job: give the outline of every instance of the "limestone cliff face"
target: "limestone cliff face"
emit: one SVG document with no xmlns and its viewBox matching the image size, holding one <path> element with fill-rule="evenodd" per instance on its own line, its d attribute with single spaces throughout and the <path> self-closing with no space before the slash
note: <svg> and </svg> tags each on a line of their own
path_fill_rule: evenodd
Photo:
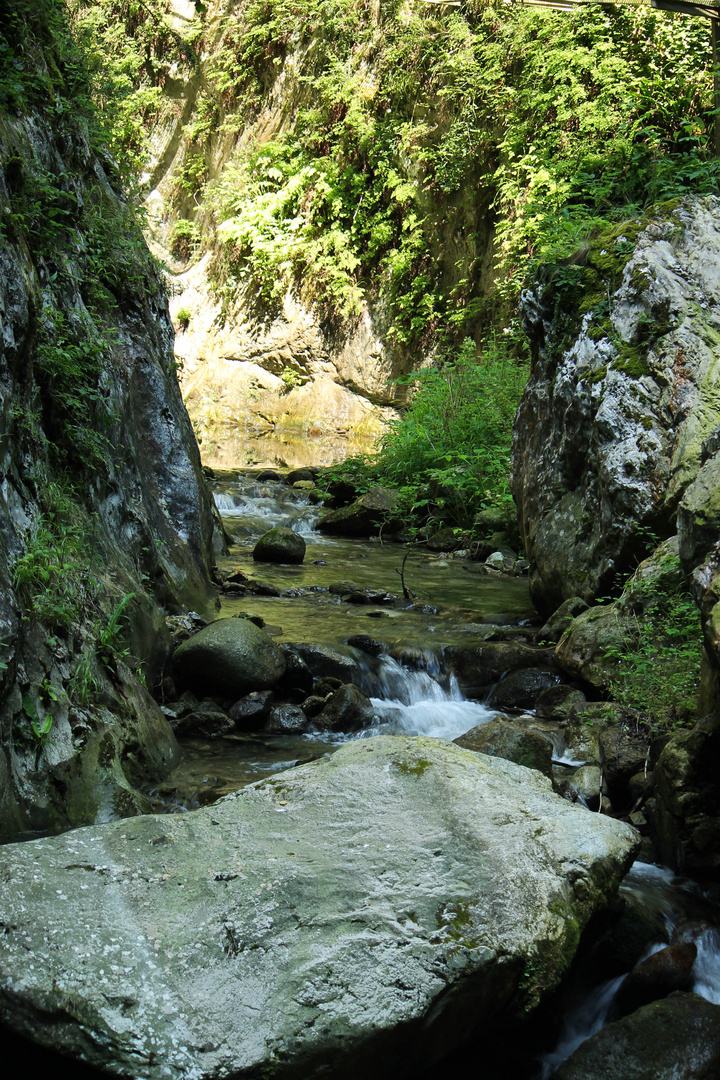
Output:
<svg viewBox="0 0 720 1080">
<path fill-rule="evenodd" d="M 168 265 L 172 281 L 171 311 L 178 331 L 176 350 L 183 369 L 183 393 L 208 465 L 245 464 L 242 452 L 260 435 L 268 463 L 328 463 L 360 450 L 371 450 L 407 393 L 395 380 L 417 369 L 430 355 L 431 347 L 405 346 L 391 335 L 381 287 L 355 319 L 330 333 L 318 306 L 302 297 L 302 288 L 290 288 L 273 310 L 258 316 L 253 288 L 222 305 L 213 291 L 209 264 L 217 257 L 218 194 L 228 170 L 254 150 L 279 139 L 294 140 L 298 111 L 312 99 L 317 56 L 324 49 L 321 30 L 306 39 L 289 27 L 289 40 L 268 51 L 261 75 L 262 89 L 250 108 L 244 105 L 240 123 L 231 83 L 219 90 L 216 69 L 218 54 L 243 37 L 243 6 L 235 0 L 211 0 L 203 17 L 203 53 L 192 68 L 179 59 L 176 72 L 161 83 L 164 103 L 151 128 L 152 154 L 143 177 L 150 247 Z M 493 228 L 488 195 L 477 197 L 477 177 L 467 179 L 467 189 L 446 197 L 426 189 L 413 156 L 396 155 L 397 180 L 415 185 L 416 215 L 426 218 L 426 257 L 440 271 L 444 293 L 451 295 L 477 276 L 484 296 L 492 290 Z M 398 106 L 430 130 L 442 127 L 430 104 L 413 102 Z M 185 33 L 196 10 L 184 0 L 171 0 L 169 17 L 180 33 Z M 196 243 L 179 253 L 173 242 L 178 222 L 194 226 Z M 365 13 L 381 41 L 383 32 L 380 5 L 372 4 Z M 185 179 L 192 170 L 201 170 L 202 184 L 192 191 Z M 372 51 L 364 61 L 368 87 L 374 83 Z"/>
<path fill-rule="evenodd" d="M 92 143 L 86 122 L 60 108 L 62 85 L 55 100 L 5 108 L 0 114 L 0 639 L 0 835 L 105 820 L 149 808 L 136 785 L 169 769 L 178 751 L 171 730 L 134 670 L 142 660 L 149 681 L 159 673 L 167 638 L 163 615 L 211 605 L 214 521 L 192 429 L 180 395 L 173 362 L 173 332 L 163 285 L 112 175 L 112 165 Z M 38 82 L 59 65 L 36 52 L 32 58 Z"/>
<path fill-rule="evenodd" d="M 704 564 L 720 533 L 716 477 L 720 472 L 720 217 L 720 200 L 711 197 L 686 200 L 664 216 L 616 230 L 601 250 L 582 253 L 586 265 L 604 267 L 607 275 L 589 304 L 572 292 L 563 298 L 558 278 L 524 295 L 524 316 L 533 351 L 532 373 L 516 419 L 513 456 L 513 489 L 531 569 L 532 599 L 541 610 L 550 610 L 566 598 L 577 594 L 589 601 L 608 592 L 632 567 L 649 529 L 665 537 L 679 531 L 680 555 L 687 573 Z M 613 263 L 621 269 L 620 283 L 612 277 Z"/>
</svg>

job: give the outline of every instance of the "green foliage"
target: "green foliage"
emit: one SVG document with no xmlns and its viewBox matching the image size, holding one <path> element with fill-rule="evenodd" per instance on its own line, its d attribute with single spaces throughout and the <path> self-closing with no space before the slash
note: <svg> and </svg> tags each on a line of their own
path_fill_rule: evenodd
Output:
<svg viewBox="0 0 720 1080">
<path fill-rule="evenodd" d="M 190 219 L 179 219 L 174 225 L 170 242 L 170 251 L 173 256 L 183 261 L 188 261 L 199 246 L 199 237 L 196 224 Z"/>
<path fill-rule="evenodd" d="M 499 345 L 488 346 L 478 359 L 473 341 L 467 338 L 457 359 L 422 370 L 415 378 L 417 387 L 409 407 L 384 437 L 379 466 L 386 481 L 414 493 L 415 509 L 432 504 L 449 513 L 452 522 L 466 527 L 480 507 L 500 505 L 509 500 L 508 482 L 513 419 L 526 377 L 525 365 L 508 358 L 506 349 Z M 418 491 L 427 487 L 425 495 Z"/>
<path fill-rule="evenodd" d="M 90 570 L 89 524 L 77 502 L 75 493 L 55 483 L 49 483 L 43 493 L 45 510 L 34 530 L 27 535 L 25 552 L 16 560 L 13 569 L 13 585 L 23 599 L 28 612 L 51 628 L 66 629 L 77 623 L 94 604 L 98 586 L 97 580 Z"/>
<path fill-rule="evenodd" d="M 625 647 L 608 650 L 607 659 L 614 663 L 614 672 L 608 684 L 612 700 L 634 707 L 650 717 L 656 728 L 665 729 L 696 720 L 703 644 L 699 610 L 682 577 L 678 556 L 665 556 L 662 567 L 662 577 L 631 582 L 631 592 L 623 604 L 633 611 L 631 639 Z"/>
<path fill-rule="evenodd" d="M 185 306 L 181 306 L 176 313 L 176 321 L 179 327 L 184 331 L 185 331 L 189 328 L 192 318 L 193 313 L 191 308 Z"/>
<path fill-rule="evenodd" d="M 282 392 L 286 393 L 294 388 L 302 385 L 303 381 L 299 374 L 293 369 L 285 366 L 280 376 L 283 384 Z"/>
</svg>

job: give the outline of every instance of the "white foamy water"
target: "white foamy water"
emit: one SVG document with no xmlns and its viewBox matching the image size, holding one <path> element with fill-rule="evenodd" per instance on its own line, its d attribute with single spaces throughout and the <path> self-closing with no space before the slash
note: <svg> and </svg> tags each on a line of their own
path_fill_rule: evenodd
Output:
<svg viewBox="0 0 720 1080">
<path fill-rule="evenodd" d="M 366 686 L 380 722 L 367 730 L 366 736 L 389 733 L 431 736 L 451 741 L 475 727 L 488 721 L 497 712 L 478 703 L 466 700 L 461 693 L 455 678 L 451 675 L 447 691 L 427 670 L 408 670 L 389 657 L 382 657 L 378 669 L 371 675 L 366 675 Z M 428 656 L 428 664 L 432 667 L 437 665 L 436 657 Z"/>
<path fill-rule="evenodd" d="M 301 534 L 313 533 L 321 511 L 303 496 L 289 489 L 270 490 L 258 485 L 253 485 L 245 489 L 238 483 L 236 491 L 214 492 L 215 505 L 225 519 L 239 519 L 249 532 L 259 534 L 277 526 L 289 527 Z M 278 489 L 278 485 L 273 485 L 273 489 Z"/>
</svg>

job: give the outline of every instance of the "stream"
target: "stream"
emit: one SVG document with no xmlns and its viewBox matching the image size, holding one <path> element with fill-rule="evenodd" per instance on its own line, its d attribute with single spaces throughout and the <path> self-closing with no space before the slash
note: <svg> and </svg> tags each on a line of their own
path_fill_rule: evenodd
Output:
<svg viewBox="0 0 720 1080">
<path fill-rule="evenodd" d="M 218 474 L 214 483 L 214 498 L 233 543 L 220 569 L 244 576 L 253 587 L 262 582 L 273 595 L 223 596 L 221 618 L 244 613 L 263 618 L 266 630 L 279 642 L 324 644 L 353 658 L 360 670 L 358 682 L 373 704 L 377 722 L 359 735 L 232 735 L 211 741 L 187 739 L 182 742 L 183 761 L 165 783 L 151 792 L 161 812 L 190 810 L 270 774 L 331 752 L 345 739 L 394 732 L 454 739 L 496 713 L 480 701 L 466 700 L 443 666 L 443 648 L 479 637 L 498 624 L 520 634 L 534 620 L 526 579 L 489 576 L 466 558 L 434 555 L 420 548 L 412 550 L 405 565 L 405 581 L 418 597 L 405 605 L 351 604 L 329 589 L 334 582 L 351 580 L 363 589 L 401 593 L 399 574 L 405 549 L 395 544 L 328 537 L 314 530 L 320 511 L 303 493 L 277 483 L 259 482 L 251 472 Z M 529 1046 L 505 1047 L 496 1063 L 492 1051 L 483 1051 L 484 1076 L 515 1080 L 550 1080 L 558 1066 L 585 1040 L 613 1018 L 613 1000 L 627 972 L 598 979 L 598 952 L 608 948 L 602 939 L 579 958 L 559 994 L 542 1013 L 541 1026 Z M 656 928 L 657 936 L 645 956 L 671 942 L 694 941 L 698 948 L 692 989 L 712 1002 L 720 1004 L 720 914 L 718 899 L 664 868 L 637 862 L 621 886 L 621 896 Z M 288 525 L 303 535 L 308 547 L 303 565 L 257 564 L 252 560 L 253 545 L 262 533 L 275 525 Z M 458 1053 L 424 1079 L 435 1080 L 451 1074 L 456 1080 L 475 1080 L 478 1074 L 477 1047 Z M 365 633 L 383 644 L 377 658 L 348 646 L 348 637 Z M 581 764 L 565 755 L 561 737 L 548 731 L 555 744 L 555 769 Z"/>
<path fill-rule="evenodd" d="M 220 618 L 243 614 L 259 616 L 276 642 L 324 644 L 354 659 L 361 689 L 370 697 L 376 718 L 372 726 L 359 734 L 233 734 L 212 740 L 182 738 L 180 764 L 164 782 L 148 791 L 156 812 L 177 814 L 198 808 L 266 776 L 333 752 L 343 740 L 383 733 L 426 735 L 451 740 L 489 719 L 497 712 L 480 701 L 466 699 L 442 662 L 445 647 L 482 638 L 498 625 L 521 638 L 534 619 L 526 578 L 494 577 L 463 557 L 444 557 L 413 548 L 405 565 L 405 581 L 416 596 L 413 602 L 352 604 L 330 589 L 333 582 L 352 580 L 362 589 L 401 594 L 399 573 L 406 549 L 397 544 L 330 538 L 314 530 L 320 511 L 304 494 L 277 483 L 261 483 L 251 472 L 219 474 L 214 482 L 214 499 L 233 542 L 219 569 L 244 581 L 236 595 L 223 595 Z M 614 1019 L 613 1002 L 632 962 L 621 970 L 607 970 L 608 956 L 618 953 L 614 924 L 600 928 L 590 942 L 586 934 L 575 962 L 560 988 L 521 1033 L 500 1034 L 491 1046 L 471 1042 L 417 1080 L 551 1080 L 556 1070 L 582 1042 Z M 652 930 L 644 957 L 670 943 L 695 941 L 698 951 L 691 988 L 709 1001 L 720 1005 L 720 902 L 718 896 L 662 867 L 637 862 L 621 885 L 621 896 Z M 303 535 L 308 547 L 303 565 L 254 564 L 251 553 L 258 536 L 275 525 L 289 525 Z M 57 1056 L 13 1036 L 32 1077 L 57 1066 Z M 555 744 L 554 767 L 562 771 L 579 764 L 566 755 L 560 735 L 546 732 Z M 383 646 L 376 657 L 349 645 L 348 639 L 359 634 L 370 636 Z M 101 1076 L 97 1071 L 78 1065 L 76 1076 Z M 242 587 L 257 588 L 259 582 L 265 595 L 242 593 Z"/>
<path fill-rule="evenodd" d="M 280 595 L 222 596 L 221 618 L 243 614 L 261 617 L 266 631 L 278 642 L 324 644 L 351 657 L 360 669 L 359 686 L 370 698 L 379 722 L 362 734 L 399 733 L 455 739 L 497 712 L 463 697 L 454 679 L 443 670 L 443 647 L 475 640 L 498 624 L 517 628 L 519 632 L 534 618 L 526 579 L 492 578 L 469 560 L 434 555 L 420 548 L 408 557 L 404 578 L 418 599 L 405 607 L 380 604 L 349 604 L 328 589 L 334 582 L 351 580 L 363 589 L 401 594 L 400 571 L 406 549 L 395 544 L 324 536 L 314 529 L 322 509 L 309 503 L 308 496 L 282 484 L 259 482 L 251 472 L 220 474 L 214 484 L 214 498 L 233 543 L 229 555 L 220 561 L 220 571 L 240 574 Z M 183 739 L 183 761 L 162 784 L 148 792 L 158 812 L 194 809 L 266 776 L 331 752 L 351 735 L 277 735 L 233 734 L 217 740 Z M 255 564 L 252 549 L 262 533 L 278 525 L 290 526 L 303 536 L 308 548 L 302 565 Z M 383 652 L 376 658 L 347 644 L 348 638 L 362 633 L 382 642 Z"/>
</svg>

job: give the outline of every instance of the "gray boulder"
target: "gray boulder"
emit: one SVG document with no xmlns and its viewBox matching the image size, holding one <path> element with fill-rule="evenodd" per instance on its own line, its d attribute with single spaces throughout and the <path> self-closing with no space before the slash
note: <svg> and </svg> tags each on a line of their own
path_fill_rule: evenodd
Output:
<svg viewBox="0 0 720 1080">
<path fill-rule="evenodd" d="M 383 525 L 386 530 L 392 526 L 392 516 L 400 498 L 397 492 L 381 486 L 376 486 L 349 505 L 340 509 L 330 511 L 322 516 L 318 524 L 318 529 L 329 534 L 357 537 L 376 535 Z"/>
<path fill-rule="evenodd" d="M 169 1073 L 201 1079 L 278 1074 L 293 1080 L 330 1075 L 362 1080 L 377 1071 L 380 1039 L 383 1073 L 405 1078 L 425 1069 L 479 1028 L 489 1034 L 500 1015 L 507 1020 L 525 1013 L 556 985 L 573 957 L 580 932 L 594 912 L 611 901 L 637 847 L 634 831 L 620 822 L 585 812 L 553 794 L 548 779 L 518 766 L 427 738 L 382 737 L 348 743 L 333 755 L 251 786 L 206 808 L 177 817 L 145 816 L 0 848 L 0 880 L 13 882 L 0 893 L 2 1021 L 20 1033 L 113 1074 L 159 1080 Z"/>
<path fill-rule="evenodd" d="M 262 729 L 265 734 L 290 734 L 305 731 L 308 726 L 308 718 L 303 709 L 298 706 L 290 704 L 283 704 L 272 708 L 268 717 Z"/>
<path fill-rule="evenodd" d="M 313 725 L 323 730 L 350 732 L 361 729 L 370 725 L 375 715 L 371 702 L 354 684 L 347 684 L 336 690 L 327 701 L 322 710 L 315 717 Z"/>
<path fill-rule="evenodd" d="M 313 676 L 321 678 L 327 676 L 337 679 L 342 683 L 351 682 L 355 676 L 360 674 L 360 668 L 354 660 L 344 654 L 340 653 L 328 646 L 319 644 L 293 643 L 292 649 L 304 662 L 310 670 Z"/>
<path fill-rule="evenodd" d="M 527 768 L 537 770 L 550 779 L 552 775 L 552 744 L 543 735 L 524 726 L 506 719 L 495 718 L 487 723 L 476 727 L 454 741 L 457 746 L 494 757 L 498 757 L 514 762 Z"/>
<path fill-rule="evenodd" d="M 222 693 L 231 699 L 249 691 L 269 689 L 281 679 L 285 672 L 285 658 L 268 634 L 246 618 L 229 618 L 215 621 L 186 641 L 175 652 L 173 662 L 174 676 L 199 694 Z"/>
<path fill-rule="evenodd" d="M 305 540 L 297 533 L 288 527 L 275 527 L 262 535 L 258 540 L 253 550 L 253 560 L 261 562 L 299 564 L 303 562 L 306 550 Z"/>
<path fill-rule="evenodd" d="M 556 671 L 539 668 L 520 668 L 505 675 L 493 689 L 488 699 L 488 706 L 499 709 L 514 708 L 526 709 L 535 707 L 537 700 L 541 693 L 556 685 L 560 679 Z"/>
<path fill-rule="evenodd" d="M 199 704 L 195 709 L 184 716 L 174 727 L 176 734 L 190 735 L 206 738 L 216 738 L 231 733 L 235 728 L 235 722 L 220 706 L 212 702 L 206 701 Z"/>
<path fill-rule="evenodd" d="M 714 1080 L 720 1073 L 720 1007 L 710 1003 L 694 994 L 676 993 L 663 1000 L 652 1003 L 623 1019 L 604 1028 L 581 1045 L 555 1075 L 557 1080 Z"/>
</svg>

